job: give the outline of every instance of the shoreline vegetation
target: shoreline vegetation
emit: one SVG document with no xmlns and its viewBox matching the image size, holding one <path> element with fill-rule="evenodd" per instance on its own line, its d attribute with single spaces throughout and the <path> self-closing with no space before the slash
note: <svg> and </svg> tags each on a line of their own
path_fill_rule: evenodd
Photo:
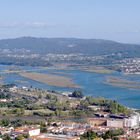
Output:
<svg viewBox="0 0 140 140">
<path fill-rule="evenodd" d="M 46 74 L 34 72 L 20 72 L 19 74 L 20 76 L 34 80 L 38 82 L 44 83 L 48 85 L 62 87 L 75 88 L 79 88 L 81 87 L 75 84 L 74 83 L 71 78 L 64 76 L 60 76 L 52 74 Z"/>
<path fill-rule="evenodd" d="M 140 82 L 132 81 L 123 79 L 119 77 L 113 76 L 108 76 L 107 78 L 106 76 L 105 83 L 110 85 L 115 86 L 123 87 L 136 89 L 140 89 Z"/>
</svg>

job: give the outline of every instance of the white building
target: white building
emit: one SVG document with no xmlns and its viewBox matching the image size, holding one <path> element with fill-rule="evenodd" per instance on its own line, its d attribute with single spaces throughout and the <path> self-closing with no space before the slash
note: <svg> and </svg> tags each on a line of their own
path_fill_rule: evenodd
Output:
<svg viewBox="0 0 140 140">
<path fill-rule="evenodd" d="M 28 87 L 22 86 L 21 89 L 25 91 L 28 91 Z"/>
<path fill-rule="evenodd" d="M 0 102 L 7 102 L 7 99 L 0 99 Z"/>
<path fill-rule="evenodd" d="M 139 113 L 135 113 L 133 114 L 129 117 L 124 119 L 124 127 L 134 128 L 138 128 L 139 127 L 139 123 L 140 115 Z"/>
<path fill-rule="evenodd" d="M 15 86 L 8 89 L 12 92 L 17 92 L 18 87 L 16 86 Z"/>
<path fill-rule="evenodd" d="M 36 136 L 40 134 L 40 129 L 37 129 L 33 128 L 28 131 L 30 137 L 31 136 Z"/>
</svg>

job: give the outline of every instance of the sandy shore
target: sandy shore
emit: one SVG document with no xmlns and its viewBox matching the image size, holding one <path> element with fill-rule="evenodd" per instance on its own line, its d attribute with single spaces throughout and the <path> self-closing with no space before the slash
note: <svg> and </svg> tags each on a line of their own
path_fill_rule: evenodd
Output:
<svg viewBox="0 0 140 140">
<path fill-rule="evenodd" d="M 74 84 L 74 83 L 71 78 L 66 77 L 64 76 L 60 76 L 51 74 L 47 74 L 32 72 L 22 72 L 18 74 L 20 75 L 27 78 L 43 83 L 47 84 L 48 85 L 62 87 L 78 88 L 80 88 L 78 85 Z"/>
</svg>

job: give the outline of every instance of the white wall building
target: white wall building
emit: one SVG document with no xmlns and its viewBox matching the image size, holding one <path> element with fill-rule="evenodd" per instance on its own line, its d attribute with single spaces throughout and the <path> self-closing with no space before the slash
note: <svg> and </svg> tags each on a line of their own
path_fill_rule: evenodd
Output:
<svg viewBox="0 0 140 140">
<path fill-rule="evenodd" d="M 12 92 L 17 92 L 18 87 L 16 86 L 15 86 L 8 89 Z"/>
<path fill-rule="evenodd" d="M 133 114 L 129 117 L 124 119 L 124 127 L 135 128 L 139 127 L 139 123 L 140 115 L 139 113 L 135 113 Z"/>
<path fill-rule="evenodd" d="M 37 129 L 33 128 L 31 129 L 30 129 L 28 133 L 29 133 L 29 136 L 35 136 L 40 134 L 40 129 Z"/>
</svg>

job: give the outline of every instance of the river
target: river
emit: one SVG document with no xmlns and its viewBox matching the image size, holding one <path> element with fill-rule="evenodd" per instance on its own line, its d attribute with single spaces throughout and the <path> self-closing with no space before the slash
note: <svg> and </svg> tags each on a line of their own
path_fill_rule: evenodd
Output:
<svg viewBox="0 0 140 140">
<path fill-rule="evenodd" d="M 96 97 L 104 97 L 110 99 L 116 100 L 120 103 L 129 107 L 138 108 L 139 110 L 140 106 L 140 89 L 134 89 L 122 87 L 112 86 L 105 83 L 105 80 L 106 76 L 118 76 L 128 80 L 136 81 L 140 82 L 140 75 L 124 75 L 118 72 L 115 72 L 111 74 L 100 74 L 92 72 L 87 72 L 79 70 L 67 70 L 49 69 L 42 69 L 30 67 L 19 67 L 24 70 L 36 71 L 42 73 L 47 73 L 51 74 L 54 73 L 58 75 L 68 76 L 72 78 L 75 83 L 76 84 L 82 87 L 81 88 L 81 89 L 85 96 L 86 95 L 92 95 Z M 70 88 L 66 88 L 50 86 L 27 78 L 22 77 L 16 73 L 14 73 L 4 74 L 2 71 L 7 69 L 9 67 L 1 65 L 0 66 L 1 75 L 5 78 L 3 78 L 3 83 L 7 84 L 10 83 L 14 83 L 20 86 L 31 86 L 39 88 L 54 90 L 61 91 L 73 91 L 76 89 Z"/>
</svg>

